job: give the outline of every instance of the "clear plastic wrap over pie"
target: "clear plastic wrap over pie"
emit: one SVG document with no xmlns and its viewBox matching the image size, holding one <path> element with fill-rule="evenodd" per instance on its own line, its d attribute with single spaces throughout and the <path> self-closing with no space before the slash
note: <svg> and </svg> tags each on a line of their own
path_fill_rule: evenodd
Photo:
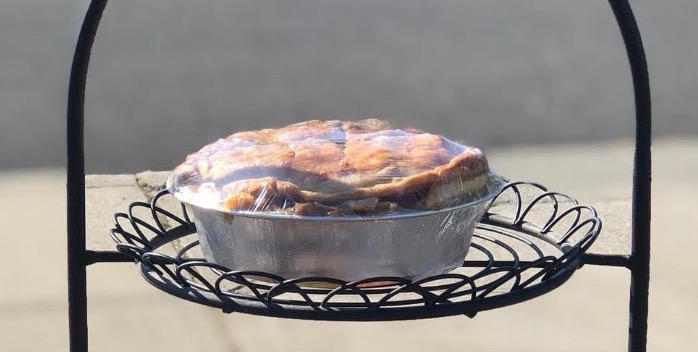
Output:
<svg viewBox="0 0 698 352">
<path fill-rule="evenodd" d="M 201 208 L 236 213 L 273 214 L 295 216 L 360 217 L 395 215 L 413 212 L 440 210 L 476 201 L 486 196 L 501 185 L 501 180 L 490 172 L 486 158 L 479 149 L 461 145 L 441 136 L 412 129 L 395 129 L 387 122 L 375 118 L 355 122 L 331 121 L 308 121 L 281 128 L 239 132 L 217 141 L 188 156 L 185 161 L 174 170 L 167 182 L 167 188 L 182 202 Z"/>
<path fill-rule="evenodd" d="M 349 281 L 381 276 L 418 278 L 447 272 L 461 265 L 468 251 L 475 227 L 496 195 L 504 185 L 503 179 L 491 173 L 484 155 L 478 149 L 460 145 L 440 136 L 411 129 L 395 129 L 382 120 L 370 119 L 356 122 L 326 121 L 309 121 L 282 128 L 237 133 L 213 143 L 192 154 L 174 170 L 167 183 L 168 190 L 191 210 L 203 253 L 207 260 L 233 270 L 249 270 L 270 273 L 286 278 L 322 276 Z"/>
</svg>

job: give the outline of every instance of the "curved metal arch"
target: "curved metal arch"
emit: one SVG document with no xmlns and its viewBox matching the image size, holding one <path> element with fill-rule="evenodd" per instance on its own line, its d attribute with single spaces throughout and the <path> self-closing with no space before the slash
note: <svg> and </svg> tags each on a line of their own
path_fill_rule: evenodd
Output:
<svg viewBox="0 0 698 352">
<path fill-rule="evenodd" d="M 641 352 L 646 350 L 650 249 L 651 179 L 651 107 L 649 77 L 646 59 L 641 37 L 633 12 L 627 0 L 608 0 L 619 26 L 626 49 L 632 76 L 635 101 L 636 129 L 633 183 L 632 226 L 631 277 L 629 350 Z M 69 86 L 67 112 L 67 223 L 70 343 L 71 352 L 87 351 L 86 267 L 90 262 L 90 256 L 86 249 L 85 201 L 84 126 L 84 105 L 86 80 L 92 46 L 107 0 L 92 0 L 86 13 L 77 41 L 72 63 Z"/>
</svg>

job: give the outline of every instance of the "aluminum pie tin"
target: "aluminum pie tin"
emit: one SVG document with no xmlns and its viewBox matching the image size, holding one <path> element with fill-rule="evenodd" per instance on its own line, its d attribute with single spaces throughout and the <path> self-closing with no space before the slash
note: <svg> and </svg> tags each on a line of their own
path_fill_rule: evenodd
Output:
<svg viewBox="0 0 698 352">
<path fill-rule="evenodd" d="M 414 279 L 445 273 L 461 266 L 468 251 L 475 228 L 496 196 L 505 184 L 505 180 L 497 176 L 491 176 L 487 193 L 471 202 L 453 207 L 432 211 L 412 211 L 375 216 L 351 216 L 343 217 L 321 216 L 308 216 L 242 211 L 225 211 L 200 207 L 183 201 L 193 216 L 203 254 L 207 260 L 235 271 L 241 270 L 258 271 L 274 274 L 285 278 L 326 277 L 352 281 L 375 277 L 398 277 Z"/>
</svg>

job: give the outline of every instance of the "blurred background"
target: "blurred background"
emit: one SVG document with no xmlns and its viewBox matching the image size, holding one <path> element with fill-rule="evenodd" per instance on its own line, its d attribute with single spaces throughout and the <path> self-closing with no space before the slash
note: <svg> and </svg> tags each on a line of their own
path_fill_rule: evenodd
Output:
<svg viewBox="0 0 698 352">
<path fill-rule="evenodd" d="M 88 174 L 131 174 L 145 170 L 168 170 L 200 147 L 236 131 L 280 126 L 309 119 L 355 119 L 378 116 L 401 126 L 425 129 L 485 149 L 496 168 L 512 178 L 538 181 L 594 204 L 609 204 L 618 211 L 600 215 L 625 231 L 601 235 L 627 237 L 634 114 L 630 72 L 616 23 L 606 1 L 522 0 L 112 0 L 107 6 L 93 50 L 86 95 L 86 153 Z M 461 350 L 466 347 L 482 351 L 623 351 L 626 342 L 628 277 L 625 271 L 585 267 L 569 284 L 539 300 L 486 314 L 473 320 L 460 317 L 415 323 L 365 324 L 308 323 L 234 315 L 230 317 L 168 297 L 145 284 L 130 266 L 108 265 L 90 268 L 91 347 L 96 351 L 186 350 L 191 351 L 318 350 Z M 65 259 L 65 116 L 69 70 L 77 34 L 88 0 L 4 0 L 0 5 L 0 209 L 6 230 L 2 237 L 7 248 L 32 248 L 32 253 L 6 249 L 15 270 L 0 270 L 0 351 L 67 351 Z M 633 0 L 633 5 L 647 49 L 653 94 L 655 161 L 653 230 L 655 235 L 649 345 L 655 351 L 691 351 L 698 343 L 697 278 L 681 275 L 674 268 L 698 269 L 692 258 L 698 226 L 683 219 L 694 217 L 698 152 L 698 21 L 698 2 L 691 0 Z M 97 213 L 113 214 L 113 204 L 98 204 Z M 38 206 L 49 212 L 29 212 Z"/>
<path fill-rule="evenodd" d="M 610 9 L 605 1 L 542 0 L 465 1 L 455 0 L 292 0 L 209 0 L 198 2 L 180 0 L 119 0 L 108 4 L 93 50 L 86 97 L 87 172 L 107 173 L 173 168 L 183 156 L 214 140 L 235 131 L 276 126 L 309 119 L 355 119 L 376 115 L 406 126 L 419 127 L 488 149 L 521 144 L 566 143 L 634 136 L 631 84 L 624 49 Z M 88 1 L 30 1 L 6 0 L 0 12 L 0 168 L 8 169 L 65 165 L 65 106 L 69 70 L 74 40 Z M 694 103 L 698 89 L 698 47 L 694 17 L 698 6 L 693 0 L 649 1 L 633 1 L 648 50 L 656 114 L 655 135 L 698 133 Z"/>
</svg>

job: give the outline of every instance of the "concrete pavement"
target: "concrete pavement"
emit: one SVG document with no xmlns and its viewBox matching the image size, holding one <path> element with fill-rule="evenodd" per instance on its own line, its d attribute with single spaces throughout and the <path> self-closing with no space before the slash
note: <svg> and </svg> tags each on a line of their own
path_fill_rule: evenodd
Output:
<svg viewBox="0 0 698 352">
<path fill-rule="evenodd" d="M 474 319 L 459 317 L 408 322 L 374 323 L 338 323 L 295 321 L 236 314 L 228 315 L 171 297 L 148 285 L 130 264 L 99 264 L 88 268 L 90 346 L 93 351 L 311 351 L 406 350 L 454 351 L 468 349 L 480 351 L 617 351 L 625 349 L 627 326 L 628 273 L 621 269 L 585 267 L 560 289 L 532 301 L 479 315 Z M 67 308 L 65 252 L 65 179 L 61 170 L 26 170 L 0 173 L 0 213 L 5 223 L 5 268 L 0 271 L 0 342 L 3 351 L 67 351 Z M 653 247 L 649 346 L 652 351 L 691 351 L 698 343 L 698 325 L 693 319 L 698 313 L 694 295 L 698 292 L 697 263 L 692 259 L 698 240 L 698 224 L 693 222 L 698 186 L 693 180 L 698 172 L 698 139 L 671 138 L 656 141 L 654 151 Z M 535 146 L 489 151 L 491 163 L 497 171 L 514 179 L 537 181 L 557 190 L 576 196 L 581 202 L 595 205 L 604 221 L 603 240 L 593 247 L 595 251 L 626 252 L 632 152 L 630 140 L 570 145 Z M 132 201 L 146 198 L 133 175 L 88 177 L 89 243 L 91 247 L 112 248 L 106 232 L 111 226 L 111 215 Z"/>
</svg>

